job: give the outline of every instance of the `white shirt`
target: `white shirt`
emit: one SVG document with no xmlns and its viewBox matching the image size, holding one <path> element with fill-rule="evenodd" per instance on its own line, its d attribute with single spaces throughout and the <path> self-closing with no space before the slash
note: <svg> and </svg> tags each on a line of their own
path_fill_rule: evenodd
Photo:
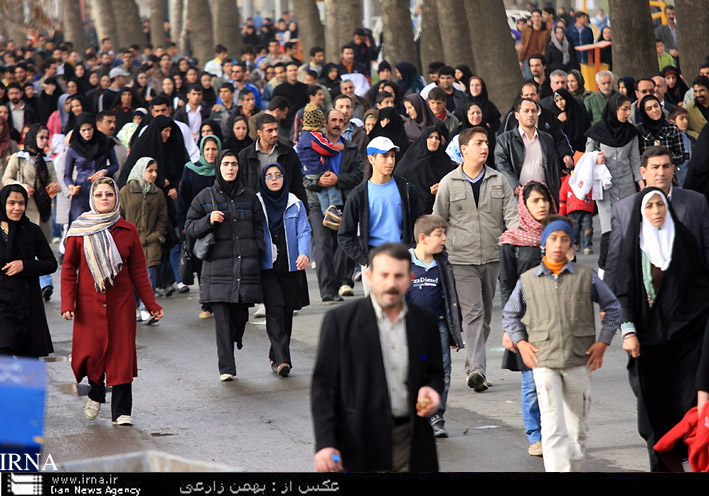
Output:
<svg viewBox="0 0 709 496">
<path fill-rule="evenodd" d="M 525 145 L 525 155 L 519 180 L 520 184 L 523 185 L 532 180 L 541 182 L 545 182 L 545 178 L 543 166 L 543 156 L 540 142 L 537 130 L 535 127 L 533 136 L 530 139 L 527 134 L 523 131 L 521 127 L 517 127 Z"/>
<path fill-rule="evenodd" d="M 12 122 L 13 126 L 17 131 L 21 133 L 24 125 L 24 115 L 25 105 L 23 101 L 20 101 L 18 106 L 14 106 L 11 102 L 9 105 L 12 116 Z"/>
</svg>

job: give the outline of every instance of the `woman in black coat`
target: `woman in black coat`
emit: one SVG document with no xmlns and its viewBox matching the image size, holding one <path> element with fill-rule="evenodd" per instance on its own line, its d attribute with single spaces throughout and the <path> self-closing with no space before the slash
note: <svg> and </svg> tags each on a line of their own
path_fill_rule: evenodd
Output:
<svg viewBox="0 0 709 496">
<path fill-rule="evenodd" d="M 680 421 L 688 410 L 697 404 L 697 383 L 707 373 L 699 368 L 707 359 L 702 350 L 709 316 L 709 268 L 694 235 L 678 220 L 664 192 L 651 186 L 638 195 L 628 225 L 622 248 L 621 260 L 627 261 L 620 266 L 617 276 L 616 293 L 622 308 L 622 322 L 623 349 L 629 353 L 628 369 L 630 386 L 637 398 L 638 430 L 647 443 L 651 471 L 681 471 L 681 460 L 687 457 L 687 446 L 679 442 L 674 450 L 659 457 L 653 449 L 657 441 Z"/>
<path fill-rule="evenodd" d="M 25 214 L 28 198 L 26 190 L 20 184 L 11 184 L 0 190 L 0 355 L 31 357 L 47 356 L 54 351 L 46 319 L 43 300 L 39 283 L 39 276 L 54 273 L 58 267 L 57 262 L 47 241 L 39 226 L 31 223 Z"/>
<path fill-rule="evenodd" d="M 243 334 L 248 317 L 248 307 L 263 300 L 261 281 L 260 258 L 265 252 L 263 225 L 264 214 L 256 193 L 244 187 L 241 182 L 237 155 L 231 149 L 220 152 L 214 186 L 201 191 L 193 200 L 188 212 L 185 226 L 186 234 L 197 239 L 203 238 L 210 233 L 214 233 L 214 242 L 202 263 L 200 286 L 200 304 L 211 304 L 216 323 L 218 364 L 221 382 L 233 380 L 236 374 L 234 355 L 234 342 L 241 350 Z"/>
</svg>

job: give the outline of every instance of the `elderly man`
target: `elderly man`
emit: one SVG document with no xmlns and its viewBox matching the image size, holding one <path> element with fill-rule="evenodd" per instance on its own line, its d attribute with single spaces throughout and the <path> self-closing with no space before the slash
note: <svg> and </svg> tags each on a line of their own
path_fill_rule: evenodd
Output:
<svg viewBox="0 0 709 496">
<path fill-rule="evenodd" d="M 614 82 L 614 74 L 610 71 L 601 71 L 596 74 L 596 81 L 599 91 L 591 94 L 585 98 L 584 103 L 591 119 L 591 124 L 598 122 L 601 118 L 603 110 L 610 99 L 617 91 L 613 88 Z"/>
</svg>

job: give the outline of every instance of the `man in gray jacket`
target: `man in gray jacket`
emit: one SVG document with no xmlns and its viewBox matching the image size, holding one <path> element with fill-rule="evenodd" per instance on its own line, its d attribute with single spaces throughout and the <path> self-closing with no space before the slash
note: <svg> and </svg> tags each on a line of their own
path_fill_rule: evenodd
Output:
<svg viewBox="0 0 709 496">
<path fill-rule="evenodd" d="M 518 227 L 517 202 L 509 183 L 503 174 L 484 165 L 489 153 L 487 131 L 481 127 L 474 127 L 462 131 L 458 138 L 463 164 L 445 176 L 439 183 L 433 210 L 434 214 L 443 217 L 448 223 L 446 246 L 453 272 L 463 319 L 463 329 L 466 348 L 466 360 L 465 364 L 467 384 L 477 392 L 485 391 L 489 385 L 486 378 L 486 342 L 489 335 L 492 307 L 499 271 L 499 252 L 498 240 L 503 230 Z"/>
</svg>

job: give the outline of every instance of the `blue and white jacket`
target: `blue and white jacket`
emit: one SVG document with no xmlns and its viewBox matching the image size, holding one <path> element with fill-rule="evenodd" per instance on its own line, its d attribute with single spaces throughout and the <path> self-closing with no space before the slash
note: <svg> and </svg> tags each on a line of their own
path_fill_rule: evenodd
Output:
<svg viewBox="0 0 709 496">
<path fill-rule="evenodd" d="M 307 216 L 307 210 L 302 202 L 293 193 L 289 193 L 288 201 L 286 209 L 284 213 L 284 225 L 289 266 L 290 271 L 297 271 L 296 262 L 299 255 L 304 254 L 310 258 L 310 248 L 312 231 Z M 259 199 L 264 213 L 264 240 L 266 244 L 266 250 L 260 261 L 261 270 L 273 268 L 273 257 L 271 247 L 272 244 L 271 235 L 268 225 L 268 217 L 261 193 L 256 193 Z"/>
</svg>

